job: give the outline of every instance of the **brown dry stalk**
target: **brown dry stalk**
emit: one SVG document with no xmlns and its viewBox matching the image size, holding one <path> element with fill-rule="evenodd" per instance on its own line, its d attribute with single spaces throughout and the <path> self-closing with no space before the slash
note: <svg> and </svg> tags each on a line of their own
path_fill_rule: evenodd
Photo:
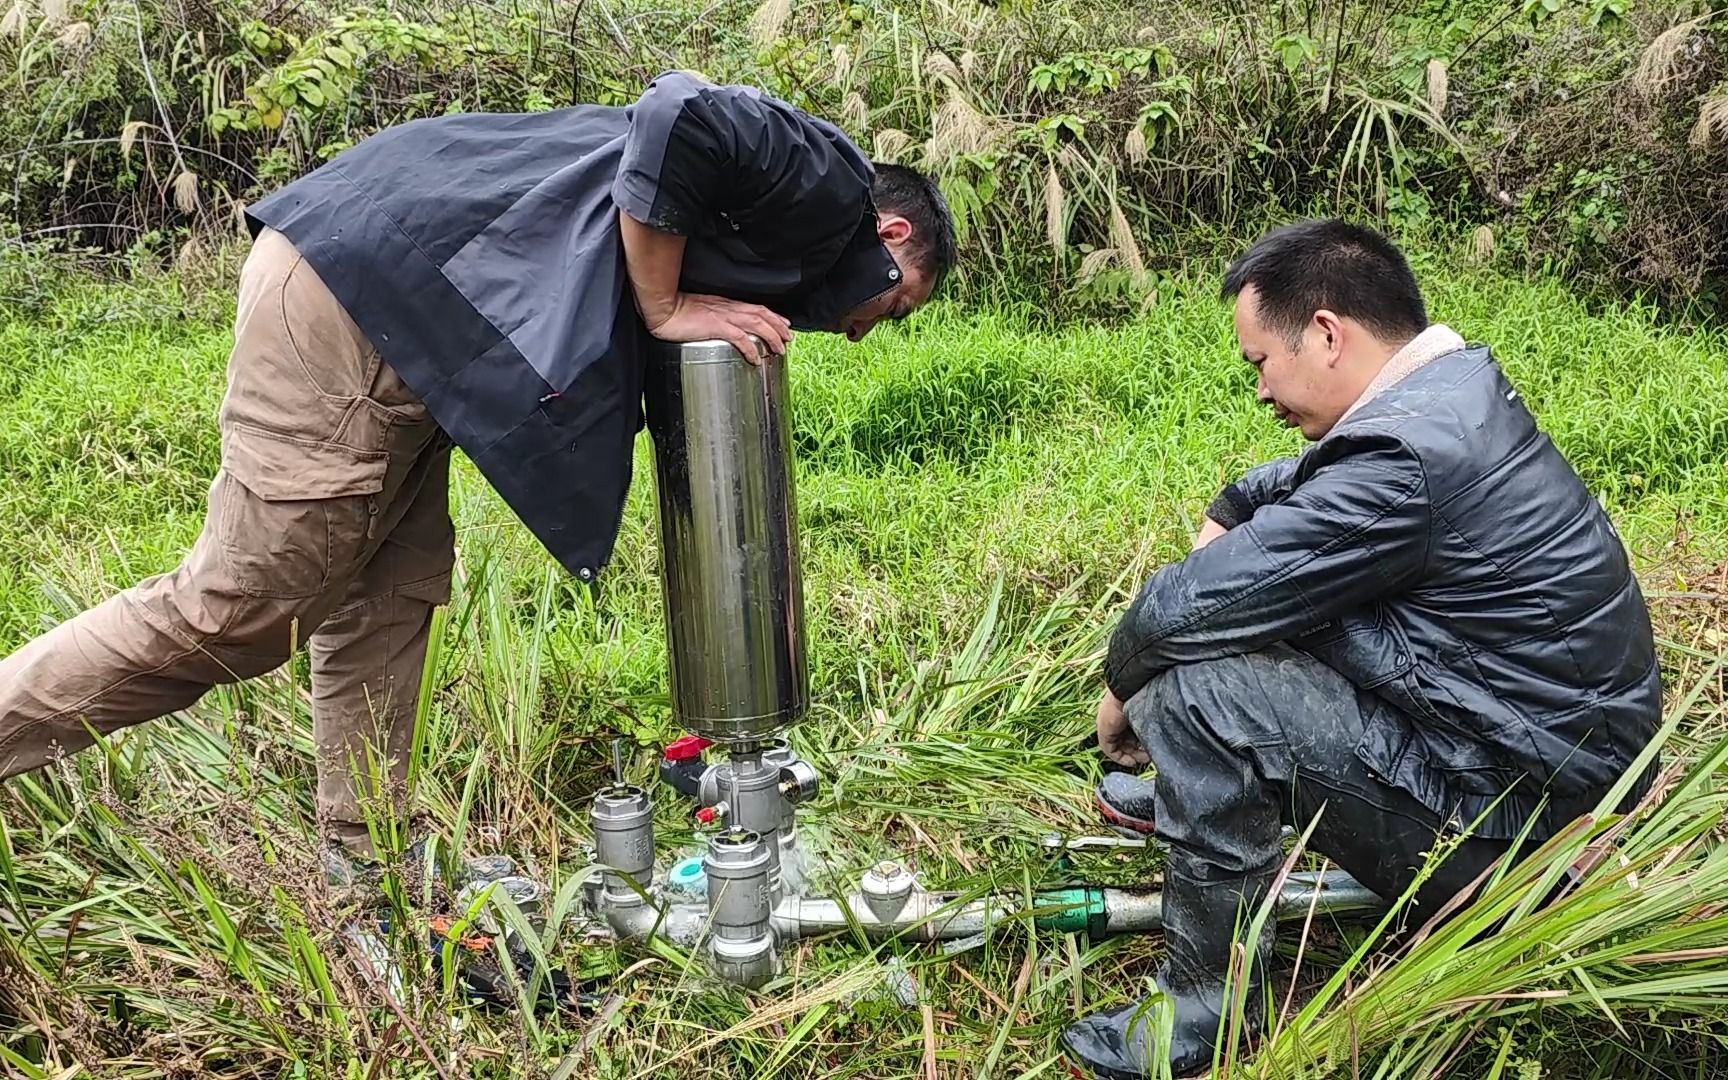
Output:
<svg viewBox="0 0 1728 1080">
<path fill-rule="evenodd" d="M 1681 22 L 1657 35 L 1645 49 L 1630 79 L 1633 90 L 1648 98 L 1658 96 L 1665 85 L 1674 78 L 1682 55 L 1692 34 L 1713 16 L 1712 12 L 1699 17 Z"/>
<path fill-rule="evenodd" d="M 1620 962 L 1630 964 L 1669 963 L 1728 957 L 1728 946 L 1719 946 L 1684 950 L 1632 955 L 1622 958 Z"/>
<path fill-rule="evenodd" d="M 1006 1012 L 1008 1008 L 1007 1004 L 963 966 L 953 965 L 950 970 L 962 976 L 995 1005 L 1001 1012 Z"/>
<path fill-rule="evenodd" d="M 936 1057 L 937 1047 L 934 1012 L 932 1006 L 926 1002 L 919 1004 L 922 1020 L 924 1048 L 923 1057 L 923 1069 L 925 1080 L 937 1080 Z"/>
</svg>

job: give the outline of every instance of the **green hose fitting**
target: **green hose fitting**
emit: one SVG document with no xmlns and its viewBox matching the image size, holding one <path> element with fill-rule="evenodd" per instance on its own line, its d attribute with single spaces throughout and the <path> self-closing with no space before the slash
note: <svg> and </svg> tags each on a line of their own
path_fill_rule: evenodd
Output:
<svg viewBox="0 0 1728 1080">
<path fill-rule="evenodd" d="M 1104 937 L 1108 921 L 1103 890 L 1097 887 L 1076 887 L 1043 892 L 1035 894 L 1034 907 L 1041 913 L 1034 916 L 1034 923 L 1039 928 L 1071 933 L 1083 932 L 1096 939 Z M 1046 913 L 1047 908 L 1058 909 Z"/>
</svg>

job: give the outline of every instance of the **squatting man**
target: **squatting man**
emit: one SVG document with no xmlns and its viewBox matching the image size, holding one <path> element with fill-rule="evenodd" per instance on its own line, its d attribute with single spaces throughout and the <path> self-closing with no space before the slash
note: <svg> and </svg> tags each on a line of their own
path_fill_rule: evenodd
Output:
<svg viewBox="0 0 1728 1080">
<path fill-rule="evenodd" d="M 0 663 L 0 778 L 38 768 L 104 734 L 184 710 L 213 688 L 277 669 L 301 640 L 310 650 L 319 815 L 327 874 L 336 885 L 370 881 L 379 871 L 371 823 L 400 822 L 413 811 L 403 792 L 432 614 L 449 596 L 455 539 L 447 504 L 450 451 L 459 446 L 563 568 L 591 582 L 610 558 L 629 485 L 649 340 L 727 340 L 756 363 L 784 354 L 794 328 L 864 338 L 881 319 L 901 319 L 926 301 L 955 260 L 953 219 L 931 179 L 905 167 L 871 162 L 839 129 L 748 86 L 716 86 L 688 72 L 666 72 L 630 107 L 579 106 L 532 114 L 463 114 L 416 120 L 379 133 L 249 207 L 245 217 L 254 242 L 240 276 L 234 341 L 218 422 L 222 452 L 202 531 L 180 567 L 137 584 L 32 641 Z"/>
<path fill-rule="evenodd" d="M 1153 574 L 1116 627 L 1108 648 L 1096 734 L 1103 754 L 1127 771 L 1108 773 L 1096 796 L 1106 817 L 1156 835 L 1166 850 L 1163 904 L 1166 957 L 1155 977 L 1163 1006 L 1148 1000 L 1083 1018 L 1061 1034 L 1074 1071 L 1116 1080 L 1157 1075 L 1158 1008 L 1175 1008 L 1167 1064 L 1179 1078 L 1211 1067 L 1233 941 L 1264 898 L 1281 860 L 1280 826 L 1314 827 L 1308 844 L 1389 902 L 1407 892 L 1430 850 L 1463 836 L 1414 894 L 1404 929 L 1423 923 L 1501 857 L 1520 858 L 1600 802 L 1647 746 L 1660 721 L 1661 682 L 1648 611 L 1619 538 L 1600 506 L 1538 425 L 1488 350 L 1427 319 L 1423 297 L 1402 253 L 1376 233 L 1337 221 L 1306 221 L 1265 234 L 1230 266 L 1223 281 L 1243 359 L 1258 372 L 1258 398 L 1313 444 L 1301 455 L 1257 466 L 1217 495 L 1189 556 Z M 1265 1011 L 1273 933 L 1270 921 L 1257 940 L 1240 1021 L 1251 1036 Z M 1636 778 L 1622 810 L 1648 790 L 1655 764 Z"/>
</svg>

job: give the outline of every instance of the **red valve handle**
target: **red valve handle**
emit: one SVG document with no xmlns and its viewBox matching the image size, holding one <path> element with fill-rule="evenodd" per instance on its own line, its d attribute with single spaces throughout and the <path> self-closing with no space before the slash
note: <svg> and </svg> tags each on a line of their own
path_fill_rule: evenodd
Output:
<svg viewBox="0 0 1728 1080">
<path fill-rule="evenodd" d="M 710 825 L 719 817 L 714 807 L 703 807 L 696 811 L 695 817 L 698 822 L 704 825 Z"/>
<path fill-rule="evenodd" d="M 683 761 L 698 757 L 708 747 L 714 742 L 695 735 L 685 735 L 668 744 L 663 753 L 664 759 L 671 761 Z"/>
</svg>

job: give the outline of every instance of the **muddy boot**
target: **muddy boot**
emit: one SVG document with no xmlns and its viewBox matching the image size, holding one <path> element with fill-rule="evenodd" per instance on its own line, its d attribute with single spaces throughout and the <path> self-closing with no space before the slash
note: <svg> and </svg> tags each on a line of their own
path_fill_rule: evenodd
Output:
<svg viewBox="0 0 1728 1080">
<path fill-rule="evenodd" d="M 1220 1021 L 1233 941 L 1243 938 L 1276 873 L 1276 865 L 1253 875 L 1216 877 L 1213 881 L 1184 871 L 1191 859 L 1173 854 L 1165 876 L 1163 903 L 1167 958 L 1154 979 L 1175 1010 L 1168 1058 L 1172 1077 L 1204 1075 L 1211 1067 L 1218 1038 L 1228 1036 L 1231 1020 Z M 1067 1027 L 1061 1035 L 1062 1048 L 1074 1074 L 1110 1080 L 1141 1080 L 1159 1075 L 1154 1059 L 1159 1011 L 1166 1003 L 1144 1001 L 1087 1017 Z M 1240 1029 L 1247 1039 L 1256 1036 L 1264 1009 L 1263 995 L 1276 931 L 1270 920 L 1260 934 L 1245 988 L 1239 977 L 1230 988 L 1231 1001 L 1241 1001 Z"/>
<path fill-rule="evenodd" d="M 1126 772 L 1112 772 L 1104 775 L 1095 789 L 1095 805 L 1104 820 L 1117 829 L 1136 835 L 1149 836 L 1155 834 L 1154 815 L 1154 782 Z"/>
</svg>

